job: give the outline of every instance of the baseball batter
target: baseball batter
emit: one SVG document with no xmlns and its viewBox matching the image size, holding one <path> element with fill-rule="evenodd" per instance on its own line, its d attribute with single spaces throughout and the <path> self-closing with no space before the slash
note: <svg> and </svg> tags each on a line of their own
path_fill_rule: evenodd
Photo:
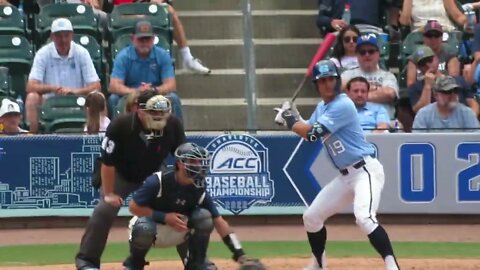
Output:
<svg viewBox="0 0 480 270">
<path fill-rule="evenodd" d="M 281 108 L 274 108 L 278 112 L 275 118 L 275 122 L 285 126 L 310 142 L 322 141 L 334 166 L 339 170 L 340 174 L 321 190 L 303 215 L 303 221 L 314 258 L 309 266 L 304 270 L 326 270 L 325 248 L 327 233 L 324 223 L 328 218 L 352 203 L 357 225 L 368 237 L 375 250 L 383 257 L 386 270 L 395 270 L 399 269 L 389 238 L 386 232 L 376 219 L 376 215 L 384 182 L 384 173 L 382 164 L 374 157 L 375 149 L 364 137 L 355 106 L 349 97 L 345 94 L 340 92 L 341 79 L 334 63 L 328 60 L 323 60 L 314 65 L 313 76 L 313 81 L 323 101 L 318 104 L 310 119 L 306 122 L 302 119 L 294 105 L 284 102 Z"/>
</svg>

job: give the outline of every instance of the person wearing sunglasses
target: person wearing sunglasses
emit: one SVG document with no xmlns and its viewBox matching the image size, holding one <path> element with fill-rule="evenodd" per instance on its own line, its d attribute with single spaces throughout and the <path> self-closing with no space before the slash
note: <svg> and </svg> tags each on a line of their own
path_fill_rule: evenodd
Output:
<svg viewBox="0 0 480 270">
<path fill-rule="evenodd" d="M 355 26 L 349 25 L 344 28 L 340 31 L 338 36 L 337 41 L 333 49 L 332 57 L 330 60 L 339 68 L 340 72 L 347 70 L 353 69 L 358 67 L 358 59 L 356 53 L 357 39 L 361 32 Z"/>
<path fill-rule="evenodd" d="M 413 122 L 413 132 L 456 132 L 479 131 L 480 126 L 475 114 L 470 108 L 458 102 L 459 99 L 458 94 L 461 90 L 461 88 L 453 77 L 448 75 L 437 78 L 433 86 L 434 93 L 436 102 L 428 105 L 419 110 Z"/>
<path fill-rule="evenodd" d="M 443 34 L 444 34 L 442 26 L 438 21 L 434 20 L 429 20 L 426 24 L 423 29 L 423 41 L 424 45 L 430 47 L 437 57 L 439 61 L 439 65 L 438 69 L 443 75 L 460 76 L 460 62 L 457 56 L 457 53 L 454 48 L 450 48 L 450 47 L 443 43 Z M 410 62 L 407 65 L 407 87 L 411 85 L 416 81 L 421 78 L 421 73 L 416 67 L 414 63 Z"/>
<path fill-rule="evenodd" d="M 394 102 L 398 95 L 399 88 L 397 80 L 393 73 L 383 70 L 379 67 L 380 53 L 376 35 L 374 34 L 366 34 L 360 36 L 357 40 L 356 53 L 358 60 L 359 68 L 345 71 L 341 74 L 343 84 L 342 89 L 346 90 L 346 82 L 347 82 L 356 77 L 362 77 L 366 78 L 370 85 L 370 89 L 368 95 L 368 101 L 382 104 L 388 111 L 390 119 L 394 119 Z"/>
<path fill-rule="evenodd" d="M 439 62 L 438 58 L 430 47 L 424 45 L 420 45 L 416 49 L 414 53 L 409 59 L 421 73 L 422 78 L 411 85 L 408 89 L 409 98 L 413 113 L 417 113 L 422 108 L 434 102 L 435 100 L 435 96 L 432 92 L 433 85 L 436 80 L 443 75 L 439 70 Z M 461 90 L 458 94 L 460 102 L 469 106 L 474 113 L 478 114 L 479 106 L 475 100 L 472 93 L 467 90 L 468 86 L 463 78 L 459 76 L 452 77 L 457 81 L 457 85 L 460 85 Z"/>
</svg>

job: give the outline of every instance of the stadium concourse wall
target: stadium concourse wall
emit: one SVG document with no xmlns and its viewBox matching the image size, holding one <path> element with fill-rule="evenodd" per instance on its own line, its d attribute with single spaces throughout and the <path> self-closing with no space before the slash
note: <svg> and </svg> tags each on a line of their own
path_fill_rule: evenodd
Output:
<svg viewBox="0 0 480 270">
<path fill-rule="evenodd" d="M 206 147 L 212 155 L 211 171 L 207 179 L 207 188 L 223 215 L 240 223 L 253 221 L 257 223 L 301 223 L 301 214 L 316 195 L 339 172 L 331 163 L 324 147 L 319 143 L 309 143 L 289 133 L 274 132 L 254 134 L 227 134 L 221 133 L 189 134 L 188 139 Z M 367 139 L 375 145 L 378 157 L 385 169 L 385 183 L 379 212 L 381 216 L 392 217 L 400 216 L 399 222 L 434 222 L 449 223 L 453 214 L 458 224 L 461 216 L 468 223 L 477 223 L 480 206 L 480 135 L 476 133 L 420 133 L 368 134 Z M 3 223 L 2 227 L 14 226 L 25 227 L 32 222 L 46 226 L 53 226 L 59 220 L 66 226 L 82 223 L 91 213 L 98 200 L 99 192 L 91 187 L 91 178 L 95 159 L 99 156 L 103 140 L 102 136 L 80 135 L 44 135 L 40 136 L 0 136 L 0 217 Z M 337 221 L 353 221 L 350 208 L 342 212 Z M 124 207 L 120 210 L 121 221 L 129 216 L 128 209 Z M 172 165 L 171 158 L 166 164 Z"/>
</svg>

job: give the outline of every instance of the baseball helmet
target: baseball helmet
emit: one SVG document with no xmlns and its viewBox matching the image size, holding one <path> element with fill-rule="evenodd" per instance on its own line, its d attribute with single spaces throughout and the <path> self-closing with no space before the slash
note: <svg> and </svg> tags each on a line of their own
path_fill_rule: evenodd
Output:
<svg viewBox="0 0 480 270">
<path fill-rule="evenodd" d="M 200 188 L 205 186 L 205 178 L 209 171 L 210 167 L 210 160 L 211 160 L 209 152 L 205 148 L 198 145 L 194 143 L 185 143 L 176 148 L 175 154 L 175 159 L 185 165 L 186 171 L 189 178 L 193 179 L 193 183 L 196 187 Z"/>
<path fill-rule="evenodd" d="M 327 60 L 321 60 L 314 65 L 312 76 L 312 81 L 314 82 L 321 78 L 328 77 L 336 77 L 338 78 L 340 76 L 336 66 L 333 61 Z"/>
<path fill-rule="evenodd" d="M 154 90 L 150 90 L 142 93 L 138 98 L 138 104 L 139 110 L 146 112 L 145 117 L 144 123 L 146 128 L 155 131 L 161 131 L 166 125 L 168 119 L 171 114 L 172 108 L 170 100 L 162 95 L 158 94 Z"/>
</svg>

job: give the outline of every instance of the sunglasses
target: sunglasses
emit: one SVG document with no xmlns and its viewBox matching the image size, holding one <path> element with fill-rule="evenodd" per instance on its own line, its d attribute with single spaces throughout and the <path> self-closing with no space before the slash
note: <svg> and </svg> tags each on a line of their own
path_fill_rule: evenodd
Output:
<svg viewBox="0 0 480 270">
<path fill-rule="evenodd" d="M 363 56 L 367 54 L 372 55 L 376 53 L 377 52 L 379 51 L 376 49 L 361 49 L 363 50 L 358 50 L 358 55 L 359 53 L 362 57 Z"/>
<path fill-rule="evenodd" d="M 345 36 L 344 38 L 343 36 L 343 41 L 344 43 L 348 43 L 353 42 L 351 43 L 356 43 L 357 41 L 358 36 Z"/>
<path fill-rule="evenodd" d="M 441 34 L 443 33 L 435 32 L 431 31 L 433 32 L 428 32 L 424 34 L 424 37 L 429 38 L 439 38 L 443 35 Z"/>
</svg>

